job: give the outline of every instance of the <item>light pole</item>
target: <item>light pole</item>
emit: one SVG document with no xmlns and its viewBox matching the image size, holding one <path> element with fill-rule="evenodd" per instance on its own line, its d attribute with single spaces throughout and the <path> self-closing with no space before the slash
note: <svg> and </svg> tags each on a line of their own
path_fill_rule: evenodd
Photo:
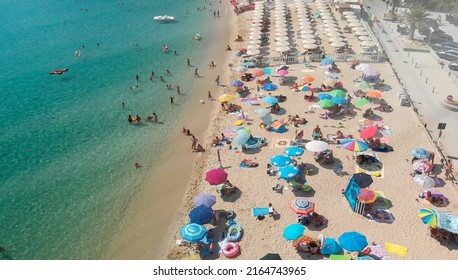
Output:
<svg viewBox="0 0 458 280">
<path fill-rule="evenodd" d="M 432 27 L 429 27 L 430 32 L 429 36 L 428 43 L 430 46 L 431 36 L 435 31 L 436 30 Z"/>
</svg>

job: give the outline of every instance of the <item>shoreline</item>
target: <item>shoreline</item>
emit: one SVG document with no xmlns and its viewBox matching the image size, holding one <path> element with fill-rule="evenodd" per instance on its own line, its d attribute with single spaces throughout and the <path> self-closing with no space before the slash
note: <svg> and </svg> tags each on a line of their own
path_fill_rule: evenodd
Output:
<svg viewBox="0 0 458 280">
<path fill-rule="evenodd" d="M 221 55 L 228 43 L 221 38 L 233 38 L 232 22 L 235 17 L 231 10 L 227 8 L 227 15 L 223 12 L 217 24 L 212 27 L 212 47 L 205 59 L 216 61 L 216 67 L 211 69 L 199 67 L 199 74 L 201 75 L 192 92 L 187 93 L 190 97 L 183 106 L 186 106 L 183 120 L 188 120 L 183 126 L 190 129 L 191 133 L 195 135 L 199 142 L 207 150 L 202 154 L 192 152 L 190 137 L 183 134 L 180 129 L 174 134 L 167 149 L 159 160 L 161 164 L 152 171 L 150 177 L 151 183 L 148 183 L 146 188 L 141 190 L 141 194 L 133 207 L 131 218 L 125 229 L 119 233 L 110 252 L 112 259 L 164 259 L 166 250 L 170 241 L 169 234 L 180 214 L 178 210 L 171 209 L 170 205 L 176 205 L 176 209 L 180 209 L 189 183 L 195 171 L 195 167 L 200 158 L 206 157 L 208 152 L 207 139 L 211 131 L 212 120 L 219 107 L 217 98 L 224 89 L 213 83 L 218 73 L 224 83 L 228 72 L 227 63 L 232 56 L 232 52 Z M 210 89 L 215 100 L 207 102 L 207 93 Z M 189 76 L 193 71 L 194 67 L 189 67 Z M 225 9 L 228 4 L 224 4 L 221 9 Z M 204 104 L 199 103 L 200 99 L 204 100 Z M 160 216 L 153 214 L 160 212 Z"/>
</svg>

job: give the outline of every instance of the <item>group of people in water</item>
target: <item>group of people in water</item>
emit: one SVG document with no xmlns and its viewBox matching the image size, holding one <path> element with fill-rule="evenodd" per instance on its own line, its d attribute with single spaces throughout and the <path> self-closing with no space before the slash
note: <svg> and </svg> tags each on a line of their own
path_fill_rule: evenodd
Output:
<svg viewBox="0 0 458 280">
<path fill-rule="evenodd" d="M 139 115 L 134 116 L 130 115 L 128 117 L 128 122 L 131 123 L 140 123 L 142 119 Z M 149 122 L 153 122 L 158 123 L 158 117 L 156 113 L 151 114 L 153 115 L 148 115 L 146 121 Z"/>
</svg>

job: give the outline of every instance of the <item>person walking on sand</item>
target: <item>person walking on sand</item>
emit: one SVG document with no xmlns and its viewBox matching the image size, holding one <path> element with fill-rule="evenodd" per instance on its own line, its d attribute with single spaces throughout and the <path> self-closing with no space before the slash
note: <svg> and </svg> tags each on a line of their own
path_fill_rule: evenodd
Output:
<svg viewBox="0 0 458 280">
<path fill-rule="evenodd" d="M 212 95 L 210 91 L 208 91 L 208 100 L 213 100 L 213 99 Z"/>
<path fill-rule="evenodd" d="M 196 150 L 196 147 L 198 140 L 193 134 L 191 139 L 192 143 L 192 149 L 195 150 Z"/>
<path fill-rule="evenodd" d="M 451 160 L 449 159 L 446 163 L 445 172 L 446 180 L 451 180 L 453 176 L 452 174 L 453 170 L 453 166 Z"/>
<path fill-rule="evenodd" d="M 220 87 L 220 76 L 219 74 L 215 80 L 216 83 L 218 87 L 219 85 Z"/>
<path fill-rule="evenodd" d="M 270 217 L 273 217 L 274 214 L 278 214 L 274 208 L 273 207 L 272 203 L 269 203 L 269 208 L 268 212 Z"/>
<path fill-rule="evenodd" d="M 194 76 L 197 77 L 199 77 L 198 70 L 198 68 L 195 68 L 195 72 Z"/>
<path fill-rule="evenodd" d="M 170 96 L 170 100 L 171 104 L 174 104 L 174 97 L 172 96 Z"/>
</svg>

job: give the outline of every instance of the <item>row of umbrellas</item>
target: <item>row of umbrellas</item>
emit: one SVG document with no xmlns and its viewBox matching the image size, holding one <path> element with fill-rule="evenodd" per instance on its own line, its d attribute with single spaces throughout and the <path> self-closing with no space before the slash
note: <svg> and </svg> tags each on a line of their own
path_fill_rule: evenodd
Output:
<svg viewBox="0 0 458 280">
<path fill-rule="evenodd" d="M 249 40 L 249 44 L 247 50 L 247 55 L 256 55 L 260 54 L 261 40 L 262 35 L 261 34 L 261 30 L 264 19 L 265 13 L 264 8 L 265 10 L 265 6 L 263 2 L 258 2 L 255 6 L 253 19 L 252 20 L 252 24 L 250 30 Z"/>
<path fill-rule="evenodd" d="M 299 23 L 299 28 L 297 31 L 298 37 L 302 39 L 303 48 L 307 50 L 316 49 L 317 47 L 315 37 L 315 32 L 312 27 L 310 19 L 310 12 L 304 2 L 296 2 L 297 15 Z"/>
<path fill-rule="evenodd" d="M 276 47 L 277 45 L 276 51 L 281 53 L 290 51 L 290 45 L 288 35 L 288 23 L 286 19 L 286 14 L 288 13 L 288 9 L 284 1 L 276 1 L 275 4 L 276 34 L 275 32 L 276 38 Z"/>
<path fill-rule="evenodd" d="M 343 12 L 343 14 L 347 21 L 348 27 L 349 25 L 352 29 L 352 33 L 355 34 L 360 42 L 361 46 L 366 47 L 371 47 L 376 46 L 376 45 L 373 40 L 369 35 L 369 34 L 366 29 L 361 23 L 357 16 L 351 11 L 345 11 L 347 12 Z"/>
</svg>

